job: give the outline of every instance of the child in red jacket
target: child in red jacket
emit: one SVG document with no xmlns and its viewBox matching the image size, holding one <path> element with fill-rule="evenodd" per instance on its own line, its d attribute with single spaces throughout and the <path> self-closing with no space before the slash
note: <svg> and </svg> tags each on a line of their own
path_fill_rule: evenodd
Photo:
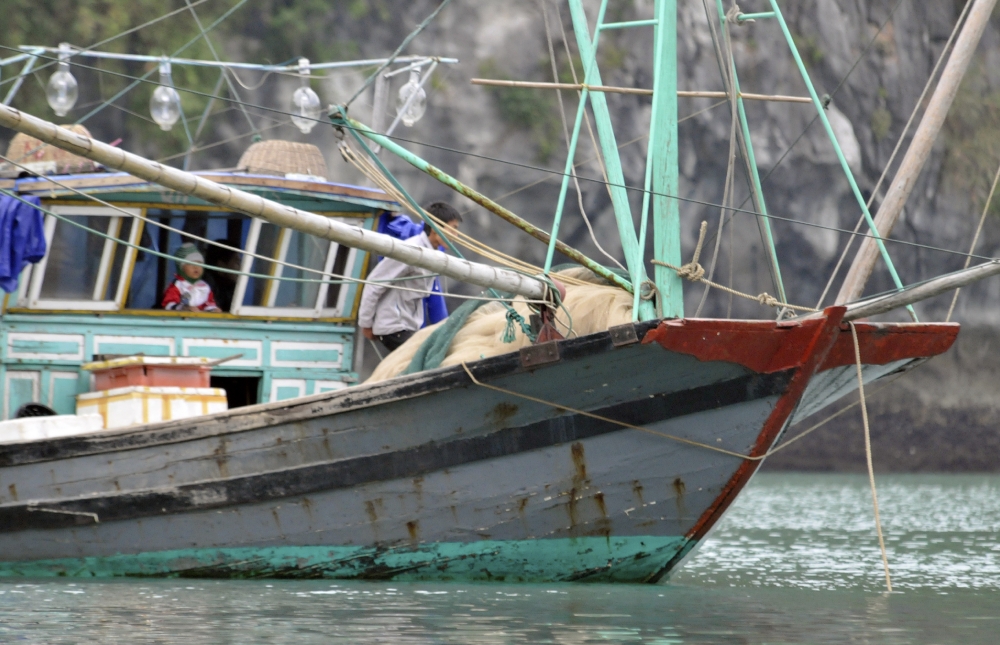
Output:
<svg viewBox="0 0 1000 645">
<path fill-rule="evenodd" d="M 174 253 L 179 272 L 164 294 L 162 301 L 163 308 L 167 310 L 188 311 L 219 312 L 219 308 L 216 304 L 211 287 L 201 279 L 205 269 L 199 265 L 204 264 L 204 257 L 192 243 L 184 243 Z M 190 264 L 195 262 L 200 264 Z"/>
</svg>

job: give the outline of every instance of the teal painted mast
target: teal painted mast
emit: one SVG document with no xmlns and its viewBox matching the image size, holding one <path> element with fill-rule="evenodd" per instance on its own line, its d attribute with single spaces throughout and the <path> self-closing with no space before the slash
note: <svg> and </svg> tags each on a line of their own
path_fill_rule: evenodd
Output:
<svg viewBox="0 0 1000 645">
<path fill-rule="evenodd" d="M 679 202 L 675 197 L 679 194 L 677 98 L 676 0 L 656 0 L 656 12 L 653 95 L 642 218 L 640 229 L 640 245 L 644 248 L 647 222 L 647 204 L 652 194 L 654 241 L 654 258 L 677 266 L 681 265 Z M 662 317 L 679 318 L 684 316 L 682 279 L 673 270 L 656 264 L 654 271 L 654 280 L 658 294 L 658 303 Z"/>
<path fill-rule="evenodd" d="M 588 98 L 594 114 L 599 141 L 607 172 L 610 193 L 622 246 L 634 291 L 639 292 L 642 285 L 647 279 L 643 255 L 644 251 L 639 245 L 634 225 L 616 140 L 605 95 L 601 92 L 588 92 L 584 91 L 581 95 L 581 103 L 574 132 L 579 130 L 581 113 Z M 603 0 L 593 41 L 590 36 L 588 23 L 581 0 L 568 0 L 578 48 L 586 73 L 586 84 L 603 85 L 596 56 L 607 0 Z M 651 300 L 640 300 L 638 307 L 634 309 L 634 316 L 641 320 L 648 320 L 656 317 L 656 310 Z M 568 186 L 565 182 L 561 192 L 565 192 Z M 570 150 L 571 161 L 576 150 Z M 554 238 L 558 231 L 553 230 Z"/>
<path fill-rule="evenodd" d="M 570 147 L 570 164 L 573 157 L 582 115 L 588 98 L 592 107 L 608 174 L 612 202 L 633 287 L 635 318 L 644 320 L 657 316 L 676 318 L 684 315 L 682 282 L 675 272 L 665 267 L 657 267 L 654 274 L 656 306 L 642 296 L 650 291 L 642 286 L 647 280 L 644 259 L 650 208 L 652 204 L 654 258 L 676 265 L 681 265 L 679 206 L 677 196 L 679 191 L 677 137 L 677 103 L 676 0 L 656 0 L 654 19 L 612 23 L 603 23 L 607 2 L 602 2 L 592 43 L 586 17 L 580 0 L 569 0 L 578 49 L 585 68 L 585 81 Z M 638 238 L 636 234 L 616 142 L 605 97 L 602 92 L 589 92 L 587 86 L 603 85 L 597 61 L 599 38 L 603 30 L 636 28 L 654 26 L 654 83 L 646 169 Z M 568 184 L 564 181 L 557 210 L 557 220 L 562 208 Z"/>
</svg>

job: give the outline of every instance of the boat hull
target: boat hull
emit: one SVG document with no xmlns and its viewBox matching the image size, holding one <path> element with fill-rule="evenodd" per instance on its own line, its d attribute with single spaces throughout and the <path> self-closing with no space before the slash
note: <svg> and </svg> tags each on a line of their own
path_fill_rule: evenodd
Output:
<svg viewBox="0 0 1000 645">
<path fill-rule="evenodd" d="M 795 325 L 742 321 L 669 321 L 634 326 L 635 342 L 623 342 L 606 333 L 558 343 L 559 360 L 527 367 L 516 354 L 468 365 L 480 386 L 461 368 L 446 368 L 349 391 L 109 435 L 0 447 L 0 484 L 7 495 L 0 507 L 0 575 L 172 576 L 644 582 L 661 579 L 697 545 L 753 475 L 765 455 L 800 410 L 839 395 L 845 384 L 838 358 L 846 329 L 839 325 L 840 309 Z M 948 348 L 958 328 L 923 326 L 926 345 L 913 352 L 911 335 L 899 335 L 877 356 L 869 350 L 864 370 L 878 377 Z M 865 329 L 861 344 L 870 349 L 886 334 Z M 808 389 L 817 373 L 823 387 Z"/>
</svg>

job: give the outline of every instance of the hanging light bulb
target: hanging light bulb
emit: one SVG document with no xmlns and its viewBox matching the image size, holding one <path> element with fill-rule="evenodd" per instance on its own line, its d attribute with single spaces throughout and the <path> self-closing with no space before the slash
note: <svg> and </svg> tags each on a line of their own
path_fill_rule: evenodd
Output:
<svg viewBox="0 0 1000 645">
<path fill-rule="evenodd" d="M 61 117 L 66 115 L 74 106 L 78 97 L 78 85 L 76 80 L 69 70 L 68 60 L 72 53 L 69 43 L 60 43 L 59 48 L 59 55 L 58 69 L 50 78 L 46 88 L 46 94 L 47 102 L 57 115 Z"/>
<path fill-rule="evenodd" d="M 173 86 L 170 62 L 164 56 L 159 65 L 159 79 L 160 85 L 153 93 L 150 100 L 150 112 L 153 119 L 164 131 L 169 131 L 179 119 L 181 114 L 181 107 L 180 98 Z"/>
<path fill-rule="evenodd" d="M 397 115 L 401 116 L 402 123 L 407 127 L 411 127 L 422 117 L 426 110 L 426 91 L 421 87 L 419 70 L 415 69 L 410 72 L 409 80 L 400 88 L 397 101 Z"/>
<path fill-rule="evenodd" d="M 315 126 L 321 114 L 321 106 L 319 97 L 309 86 L 310 67 L 309 60 L 301 57 L 298 62 L 300 76 L 303 84 L 293 92 L 292 103 L 292 113 L 291 122 L 303 133 L 309 133 Z"/>
</svg>

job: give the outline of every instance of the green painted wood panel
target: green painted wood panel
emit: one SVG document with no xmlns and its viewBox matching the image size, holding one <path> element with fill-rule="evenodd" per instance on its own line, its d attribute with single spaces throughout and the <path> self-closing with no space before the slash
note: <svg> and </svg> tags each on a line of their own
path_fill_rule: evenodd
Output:
<svg viewBox="0 0 1000 645">
<path fill-rule="evenodd" d="M 76 410 L 76 398 L 79 376 L 66 374 L 68 375 L 53 374 L 50 394 L 51 400 L 50 406 L 59 414 L 75 414 Z"/>
</svg>

